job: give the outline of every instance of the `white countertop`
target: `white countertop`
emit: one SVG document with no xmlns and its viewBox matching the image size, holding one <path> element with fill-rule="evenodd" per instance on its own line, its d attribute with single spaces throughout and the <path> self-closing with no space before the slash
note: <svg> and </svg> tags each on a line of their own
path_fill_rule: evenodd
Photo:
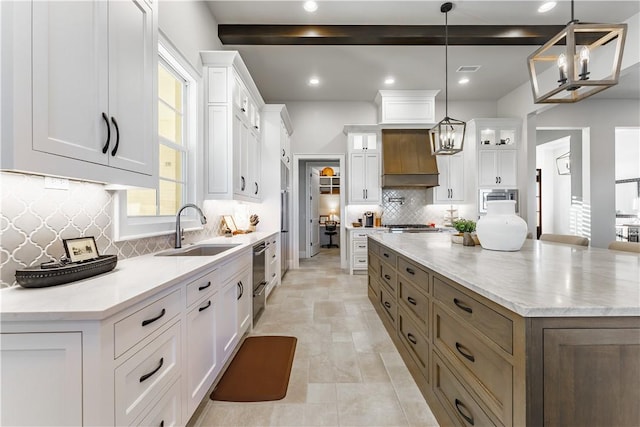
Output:
<svg viewBox="0 0 640 427">
<path fill-rule="evenodd" d="M 73 320 L 102 320 L 152 295 L 189 278 L 195 278 L 208 270 L 216 263 L 222 261 L 250 248 L 256 243 L 277 233 L 255 232 L 249 234 L 237 235 L 230 238 L 218 237 L 197 242 L 199 244 L 238 244 L 238 246 L 215 256 L 156 256 L 152 254 L 121 260 L 112 271 L 95 277 L 57 286 L 42 288 L 24 288 L 17 286 L 0 290 L 0 321 Z"/>
<path fill-rule="evenodd" d="M 471 247 L 451 243 L 449 233 L 423 233 L 419 234 L 373 234 L 371 237 L 403 255 L 524 317 L 640 316 L 640 258 L 639 254 L 596 248 L 588 248 L 527 239 L 522 249 L 515 252 L 505 252 L 486 250 L 479 246 Z"/>
</svg>

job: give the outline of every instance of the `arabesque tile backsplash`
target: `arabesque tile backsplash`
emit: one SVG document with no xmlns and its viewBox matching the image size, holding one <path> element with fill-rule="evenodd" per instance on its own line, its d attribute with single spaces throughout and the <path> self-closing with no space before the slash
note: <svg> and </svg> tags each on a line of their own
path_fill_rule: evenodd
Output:
<svg viewBox="0 0 640 427">
<path fill-rule="evenodd" d="M 87 236 L 94 236 L 99 254 L 116 254 L 120 260 L 171 248 L 174 244 L 173 235 L 168 235 L 117 242 L 112 239 L 114 193 L 105 190 L 103 185 L 85 182 L 69 181 L 69 190 L 44 189 L 44 177 L 39 176 L 2 172 L 0 178 L 0 287 L 16 286 L 14 271 L 48 261 L 53 258 L 58 259 L 64 254 L 62 239 Z M 221 216 L 214 202 L 205 202 L 202 207 L 208 221 L 203 230 L 185 232 L 185 242 L 196 241 L 221 234 Z"/>
</svg>

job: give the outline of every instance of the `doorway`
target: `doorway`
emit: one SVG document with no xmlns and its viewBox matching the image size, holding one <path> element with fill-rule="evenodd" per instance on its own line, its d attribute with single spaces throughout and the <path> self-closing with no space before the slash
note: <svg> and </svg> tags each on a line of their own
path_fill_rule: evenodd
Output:
<svg viewBox="0 0 640 427">
<path fill-rule="evenodd" d="M 345 169 L 345 154 L 309 154 L 307 155 L 294 155 L 292 188 L 293 204 L 293 231 L 294 229 L 292 268 L 299 268 L 300 259 L 313 259 L 316 253 L 316 248 L 321 249 L 323 233 L 320 221 L 329 218 L 339 219 L 345 217 L 345 182 L 341 178 Z M 332 207 L 335 211 L 331 212 L 331 205 L 323 203 L 322 199 L 326 190 L 325 181 L 321 180 L 327 177 L 320 174 L 325 167 L 333 168 L 340 175 L 330 182 L 337 187 L 328 190 L 337 205 Z M 338 222 L 338 232 L 334 239 L 333 243 L 338 244 L 341 268 L 347 269 L 345 244 L 346 244 L 344 222 Z M 314 170 L 317 172 L 317 183 L 315 179 Z"/>
</svg>

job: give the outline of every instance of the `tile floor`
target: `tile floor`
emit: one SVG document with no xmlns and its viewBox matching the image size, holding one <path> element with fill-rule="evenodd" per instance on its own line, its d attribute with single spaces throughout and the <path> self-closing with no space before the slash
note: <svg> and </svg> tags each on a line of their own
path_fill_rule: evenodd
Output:
<svg viewBox="0 0 640 427">
<path fill-rule="evenodd" d="M 198 417 L 189 423 L 194 427 L 211 426 L 438 426 L 437 422 L 418 389 L 367 297 L 366 275 L 351 276 L 340 271 L 338 249 L 324 249 L 312 260 L 301 260 L 301 269 L 288 271 L 281 285 L 270 296 L 267 309 L 252 333 L 256 335 L 276 334 L 296 336 L 298 340 L 287 396 L 281 401 L 253 403 L 208 402 Z"/>
</svg>

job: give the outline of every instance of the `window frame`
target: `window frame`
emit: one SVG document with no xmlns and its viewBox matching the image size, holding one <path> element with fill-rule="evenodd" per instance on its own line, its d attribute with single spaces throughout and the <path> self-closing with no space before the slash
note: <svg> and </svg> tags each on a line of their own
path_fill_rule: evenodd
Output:
<svg viewBox="0 0 640 427">
<path fill-rule="evenodd" d="M 197 190 L 200 186 L 197 180 L 197 176 L 199 151 L 201 135 L 198 129 L 198 125 L 201 121 L 200 90 L 202 83 L 202 76 L 164 36 L 160 33 L 158 43 L 158 66 L 161 61 L 178 72 L 181 78 L 186 82 L 184 90 L 183 128 L 184 138 L 183 145 L 186 149 L 183 171 L 183 178 L 185 182 L 184 193 L 184 203 L 197 203 Z M 175 215 L 164 215 L 129 217 L 127 213 L 127 196 L 126 189 L 120 189 L 114 195 L 114 216 L 113 241 L 122 241 L 171 234 L 175 233 Z M 203 226 L 192 210 L 185 210 L 181 217 L 181 226 L 186 230 L 202 230 Z M 160 136 L 157 121 L 154 137 L 155 163 L 159 161 Z M 156 181 L 156 196 L 159 197 L 159 183 L 161 179 L 158 174 Z M 156 92 L 156 103 L 161 102 Z M 154 74 L 157 80 L 157 68 Z M 154 108 L 157 116 L 157 104 Z M 159 165 L 155 165 L 156 171 Z"/>
</svg>

